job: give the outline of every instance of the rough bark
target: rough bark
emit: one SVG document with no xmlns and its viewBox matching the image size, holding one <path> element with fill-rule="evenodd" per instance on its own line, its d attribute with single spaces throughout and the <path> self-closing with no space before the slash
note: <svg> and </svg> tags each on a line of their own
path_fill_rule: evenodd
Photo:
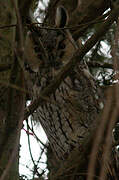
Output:
<svg viewBox="0 0 119 180">
<path fill-rule="evenodd" d="M 38 73 L 33 72 L 29 75 L 32 80 L 32 90 L 31 87 L 31 83 L 29 88 L 31 92 L 31 96 L 33 100 L 38 98 L 38 100 L 35 100 L 33 105 L 30 106 L 30 112 L 35 110 L 36 107 L 38 107 L 35 114 L 33 115 L 34 119 L 40 121 L 45 131 L 50 143 L 52 149 L 57 159 L 55 165 L 53 166 L 57 166 L 58 161 L 59 167 L 62 166 L 69 168 L 74 158 L 76 161 L 76 156 L 79 156 L 78 162 L 80 161 L 80 172 L 86 173 L 87 169 L 87 162 L 88 160 L 92 142 L 92 132 L 94 136 L 95 127 L 99 125 L 98 119 L 100 115 L 100 103 L 101 99 L 100 94 L 93 78 L 87 76 L 85 69 L 85 65 L 83 62 L 83 57 L 97 42 L 106 32 L 110 26 L 118 16 L 118 6 L 116 8 L 105 22 L 101 24 L 99 29 L 94 34 L 83 46 L 81 45 L 77 51 L 73 50 L 75 49 L 69 40 L 66 39 L 66 36 L 58 31 L 47 29 L 42 31 L 40 28 L 32 26 L 30 28 L 32 35 L 33 40 L 36 46 L 38 46 L 38 52 L 40 64 L 39 71 Z M 76 20 L 77 18 L 76 24 L 81 23 L 89 23 L 89 21 L 94 20 L 102 14 L 109 6 L 108 1 L 83 1 L 81 5 L 81 10 L 79 6 L 73 13 L 71 7 L 74 7 L 73 1 L 68 2 L 71 6 L 67 7 L 68 5 L 66 1 L 60 1 L 60 5 L 64 5 L 72 15 L 70 18 L 69 24 L 73 25 L 74 16 Z M 52 26 L 54 23 L 54 17 L 55 11 L 50 11 L 56 4 L 51 1 L 45 21 Z M 41 44 L 37 40 L 36 35 L 40 38 L 43 44 L 43 46 L 46 52 L 43 53 Z M 70 160 L 66 162 L 66 166 L 63 165 L 63 161 L 69 158 Z M 80 38 L 80 31 L 77 36 L 76 40 Z M 78 33 L 74 29 L 73 34 Z M 99 8 L 98 12 L 93 10 Z M 74 150 L 75 158 L 72 153 Z M 79 16 L 79 11 L 81 12 L 80 17 Z M 61 72 L 58 71 L 62 68 Z M 92 9 L 92 13 L 90 13 Z M 51 179 L 53 178 L 51 175 Z"/>
<path fill-rule="evenodd" d="M 23 59 L 21 41 L 20 26 L 22 26 L 22 20 L 19 24 L 20 18 L 19 20 L 18 16 L 20 12 L 18 9 L 16 0 L 12 1 L 7 0 L 0 2 L 0 14 L 1 12 L 0 19 L 1 23 L 0 32 L 0 64 L 1 68 L 0 75 L 0 179 L 13 180 L 19 179 L 19 149 L 20 129 L 21 129 L 24 116 L 25 98 L 24 87 L 25 89 L 24 79 L 24 75 L 22 67 L 20 66 L 20 62 L 22 63 Z"/>
<path fill-rule="evenodd" d="M 27 24 L 28 32 L 26 37 L 26 21 L 28 23 L 28 15 L 25 9 L 29 9 L 32 2 L 27 0 L 23 1 L 11 1 L 7 0 L 3 2 L 0 2 L 1 14 L 0 18 L 3 25 L 15 24 L 14 27 L 6 29 L 1 29 L 0 50 L 1 54 L 0 61 L 2 71 L 0 71 L 0 152 L 0 178 L 8 180 L 13 179 L 18 179 L 18 155 L 19 133 L 22 126 L 22 122 L 24 117 L 27 117 L 35 111 L 33 115 L 34 120 L 40 121 L 45 131 L 55 158 L 52 158 L 53 162 L 53 166 L 57 166 L 56 169 L 51 168 L 51 179 L 58 179 L 64 175 L 76 173 L 86 173 L 90 152 L 95 134 L 97 125 L 99 124 L 99 118 L 101 110 L 100 103 L 102 103 L 101 95 L 93 77 L 88 74 L 86 64 L 82 61 L 85 55 L 97 42 L 106 32 L 110 26 L 119 15 L 119 7 L 117 6 L 104 23 L 100 23 L 100 27 L 84 45 L 82 45 L 77 41 L 90 25 L 90 21 L 94 20 L 102 15 L 109 6 L 109 2 L 104 0 L 94 0 L 76 1 L 72 0 L 66 1 L 67 0 L 55 1 L 51 0 L 49 5 L 44 23 L 54 26 L 55 18 L 55 10 L 58 5 L 62 5 L 68 10 L 69 16 L 69 25 L 73 26 L 82 24 L 83 23 L 88 23 L 83 30 L 73 28 L 71 31 L 72 35 L 77 42 L 79 49 L 76 50 L 67 37 L 66 31 L 56 30 L 36 26 L 35 24 Z M 26 85 L 32 102 L 29 107 L 29 111 L 25 111 L 25 116 L 24 116 L 25 104 L 25 89 Z M 32 67 L 33 63 L 29 62 L 29 48 L 33 51 L 33 57 L 34 55 L 34 50 L 37 54 L 30 60 L 35 61 L 35 67 Z M 25 38 L 28 37 L 32 46 L 28 46 L 25 42 Z M 15 175 L 14 168 L 17 167 Z M 67 179 L 65 175 L 63 179 Z M 12 154 L 12 158 L 10 159 L 11 154 Z"/>
</svg>

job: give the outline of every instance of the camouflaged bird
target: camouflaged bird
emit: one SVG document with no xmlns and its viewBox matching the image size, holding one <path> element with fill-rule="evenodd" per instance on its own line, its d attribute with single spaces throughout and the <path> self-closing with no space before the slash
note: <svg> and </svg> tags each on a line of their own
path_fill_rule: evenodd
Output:
<svg viewBox="0 0 119 180">
<path fill-rule="evenodd" d="M 72 150 L 76 147 L 80 150 L 82 144 L 85 138 L 90 134 L 90 130 L 93 123 L 93 128 L 95 127 L 97 114 L 100 112 L 100 106 L 98 100 L 98 94 L 96 97 L 96 84 L 94 79 L 91 75 L 86 65 L 82 60 L 69 74 L 61 83 L 59 87 L 48 97 L 46 97 L 46 101 L 43 105 L 39 106 L 33 115 L 34 120 L 39 121 L 41 124 L 49 140 L 51 146 L 57 158 L 61 160 L 65 159 Z M 30 63 L 26 62 L 26 72 L 29 76 L 28 88 L 30 93 L 31 99 L 33 100 L 38 98 L 40 94 L 50 83 L 64 66 L 68 61 L 73 54 L 75 49 L 72 44 L 68 39 L 66 39 L 65 35 L 58 31 L 52 30 L 41 29 L 35 25 L 30 25 L 29 27 L 31 43 L 33 42 L 34 50 L 37 54 L 37 65 L 38 63 L 37 72 L 32 68 Z"/>
</svg>

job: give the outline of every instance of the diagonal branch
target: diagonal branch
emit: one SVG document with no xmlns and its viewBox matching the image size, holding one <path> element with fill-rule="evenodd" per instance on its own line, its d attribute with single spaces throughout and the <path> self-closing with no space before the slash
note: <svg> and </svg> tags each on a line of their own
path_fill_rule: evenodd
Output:
<svg viewBox="0 0 119 180">
<path fill-rule="evenodd" d="M 40 95 L 38 99 L 34 100 L 34 101 L 30 106 L 29 104 L 28 110 L 25 111 L 25 115 L 24 117 L 25 119 L 37 109 L 39 105 L 42 105 L 45 101 L 40 97 L 46 96 L 50 96 L 59 86 L 63 80 L 64 79 L 66 78 L 71 71 L 76 65 L 85 55 L 97 42 L 107 31 L 112 24 L 119 15 L 119 6 L 118 4 L 115 8 L 104 23 L 101 25 L 100 26 L 97 31 L 96 31 L 94 35 L 92 35 L 80 49 L 76 50 L 74 54 L 69 61 L 61 70 L 58 74 L 50 84 L 51 85 L 48 85 Z"/>
</svg>

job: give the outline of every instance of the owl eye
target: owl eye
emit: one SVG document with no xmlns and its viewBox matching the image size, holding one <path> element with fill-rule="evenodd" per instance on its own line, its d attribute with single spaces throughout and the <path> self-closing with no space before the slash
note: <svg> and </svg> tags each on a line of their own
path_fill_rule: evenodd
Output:
<svg viewBox="0 0 119 180">
<path fill-rule="evenodd" d="M 56 12 L 55 23 L 56 27 L 61 28 L 62 28 L 68 24 L 68 15 L 67 11 L 63 6 L 59 6 L 58 8 L 57 6 Z"/>
</svg>

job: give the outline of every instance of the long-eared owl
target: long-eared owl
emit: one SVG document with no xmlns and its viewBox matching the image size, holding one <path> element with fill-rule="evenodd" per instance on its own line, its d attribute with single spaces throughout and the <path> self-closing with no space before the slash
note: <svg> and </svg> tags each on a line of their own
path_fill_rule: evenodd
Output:
<svg viewBox="0 0 119 180">
<path fill-rule="evenodd" d="M 53 151 L 58 159 L 63 159 L 76 147 L 80 149 L 81 145 L 84 140 L 90 133 L 90 128 L 94 127 L 96 123 L 96 117 L 100 110 L 100 108 L 97 100 L 99 96 L 96 96 L 96 86 L 95 81 L 92 76 L 91 76 L 85 63 L 84 64 L 82 59 L 71 71 L 65 79 L 63 79 L 59 87 L 51 95 L 50 93 L 43 105 L 40 105 L 34 113 L 33 116 L 34 120 L 39 121 L 41 124 L 48 138 Z M 30 25 L 29 28 L 28 38 L 28 42 L 33 44 L 32 50 L 37 53 L 37 58 L 35 54 L 34 66 L 32 66 L 33 63 L 27 61 L 31 59 L 29 56 L 30 52 L 27 48 L 27 44 L 26 47 L 27 54 L 26 57 L 26 62 L 25 66 L 26 72 L 29 76 L 29 80 L 28 87 L 31 98 L 33 100 L 39 97 L 40 93 L 45 89 L 60 71 L 66 64 L 73 55 L 74 51 L 74 47 L 66 38 L 65 34 L 60 32 L 62 31 L 47 29 L 41 29 L 34 25 Z"/>
</svg>

